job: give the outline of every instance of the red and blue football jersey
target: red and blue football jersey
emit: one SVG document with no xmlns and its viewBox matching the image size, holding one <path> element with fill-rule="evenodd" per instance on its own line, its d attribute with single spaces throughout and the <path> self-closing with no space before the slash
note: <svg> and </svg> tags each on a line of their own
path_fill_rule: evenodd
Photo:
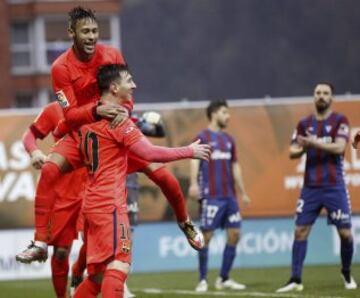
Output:
<svg viewBox="0 0 360 298">
<path fill-rule="evenodd" d="M 304 186 L 324 186 L 344 184 L 344 171 L 343 166 L 344 154 L 332 154 L 320 149 L 312 148 L 308 148 L 306 156 L 306 163 L 304 179 Z M 299 135 L 305 136 L 309 134 L 321 142 L 326 143 L 334 143 L 336 138 L 344 138 L 348 143 L 349 135 L 349 123 L 347 119 L 343 114 L 333 112 L 324 120 L 317 120 L 314 114 L 300 120 L 290 142 L 296 143 Z"/>
<path fill-rule="evenodd" d="M 200 165 L 199 177 L 198 177 L 201 190 L 201 198 L 235 197 L 235 192 L 234 179 L 232 170 L 233 162 L 237 161 L 235 141 L 230 135 L 222 131 L 216 132 L 209 129 L 205 129 L 198 134 L 196 138 L 201 140 L 201 143 L 208 143 L 211 147 L 211 156 L 209 161 L 201 160 Z"/>
</svg>

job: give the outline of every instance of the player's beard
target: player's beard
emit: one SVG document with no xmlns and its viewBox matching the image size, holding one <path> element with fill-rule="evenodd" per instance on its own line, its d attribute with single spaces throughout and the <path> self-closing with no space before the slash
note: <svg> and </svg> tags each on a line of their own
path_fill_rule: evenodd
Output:
<svg viewBox="0 0 360 298">
<path fill-rule="evenodd" d="M 227 122 L 229 121 L 223 120 L 225 121 L 220 120 L 219 119 L 217 123 L 220 129 L 225 129 L 227 126 Z"/>
<path fill-rule="evenodd" d="M 322 99 L 319 99 L 316 103 L 315 105 L 316 109 L 319 114 L 324 114 L 329 108 L 331 104 L 331 101 L 328 102 Z"/>
</svg>

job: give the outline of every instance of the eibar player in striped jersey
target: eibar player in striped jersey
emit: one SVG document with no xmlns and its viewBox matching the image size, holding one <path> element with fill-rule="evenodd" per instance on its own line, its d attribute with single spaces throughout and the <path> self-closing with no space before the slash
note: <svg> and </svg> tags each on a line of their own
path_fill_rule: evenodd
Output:
<svg viewBox="0 0 360 298">
<path fill-rule="evenodd" d="M 226 100 L 218 100 L 210 103 L 206 111 L 209 122 L 209 126 L 198 134 L 196 138 L 201 140 L 201 143 L 206 143 L 210 145 L 212 152 L 209 162 L 197 161 L 191 161 L 191 177 L 189 193 L 191 197 L 200 199 L 201 205 L 200 215 L 201 219 L 201 227 L 205 240 L 205 247 L 199 251 L 199 282 L 196 288 L 196 292 L 206 292 L 208 288 L 207 275 L 208 251 L 208 246 L 215 229 L 220 228 L 226 229 L 227 237 L 227 242 L 223 254 L 223 260 L 219 276 L 215 283 L 215 288 L 219 290 L 225 289 L 242 290 L 246 288 L 245 285 L 240 284 L 229 278 L 229 273 L 236 255 L 236 247 L 240 237 L 241 216 L 235 189 L 236 184 L 238 187 L 244 203 L 249 204 L 250 200 L 245 190 L 240 166 L 237 159 L 235 141 L 231 136 L 224 131 L 228 124 L 230 117 L 228 106 Z"/>
<path fill-rule="evenodd" d="M 299 158 L 306 152 L 306 165 L 304 179 L 304 183 L 296 209 L 295 235 L 292 250 L 291 277 L 287 284 L 276 291 L 279 293 L 293 291 L 302 291 L 304 287 L 302 283 L 302 271 L 307 249 L 307 240 L 312 227 L 323 208 L 327 209 L 328 223 L 336 226 L 341 242 L 340 250 L 342 267 L 341 272 L 345 289 L 356 289 L 357 285 L 351 274 L 351 265 L 354 247 L 351 226 L 351 209 L 349 195 L 344 179 L 343 158 L 349 135 L 349 124 L 347 118 L 342 114 L 332 111 L 331 106 L 333 100 L 334 88 L 332 84 L 325 82 L 320 82 L 315 86 L 314 95 L 315 113 L 303 118 L 298 124 L 293 134 L 290 147 L 290 159 Z"/>
</svg>

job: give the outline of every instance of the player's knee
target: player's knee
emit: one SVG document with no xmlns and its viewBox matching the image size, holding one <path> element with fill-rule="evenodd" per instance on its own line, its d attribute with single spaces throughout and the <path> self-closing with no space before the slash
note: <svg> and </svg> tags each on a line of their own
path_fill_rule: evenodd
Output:
<svg viewBox="0 0 360 298">
<path fill-rule="evenodd" d="M 341 239 L 347 241 L 352 241 L 353 237 L 352 238 L 352 233 L 351 229 L 339 229 L 338 232 Z"/>
<path fill-rule="evenodd" d="M 240 230 L 235 230 L 230 233 L 229 232 L 228 240 L 228 244 L 233 246 L 237 244 L 239 242 L 240 238 Z"/>
<path fill-rule="evenodd" d="M 149 172 L 153 172 L 159 169 L 164 167 L 165 165 L 162 163 L 152 163 L 147 166 L 146 167 L 143 171 L 145 174 Z"/>
<path fill-rule="evenodd" d="M 93 274 L 89 276 L 89 279 L 93 282 L 99 285 L 100 284 L 102 283 L 104 273 L 102 272 L 98 272 L 100 273 Z"/>
<path fill-rule="evenodd" d="M 72 169 L 70 164 L 65 157 L 60 154 L 54 152 L 54 153 L 49 154 L 49 158 L 48 159 L 49 163 L 52 163 L 57 166 L 61 173 L 65 173 Z"/>
<path fill-rule="evenodd" d="M 125 273 L 125 274 L 129 274 L 130 270 L 130 266 L 131 267 L 129 263 L 126 263 L 118 260 L 114 260 L 108 264 L 106 268 L 108 270 L 112 270 L 110 269 L 121 271 Z"/>
<path fill-rule="evenodd" d="M 64 247 L 55 247 L 54 250 L 54 255 L 57 260 L 62 261 L 66 259 L 69 253 L 69 249 Z"/>
<path fill-rule="evenodd" d="M 211 231 L 206 231 L 202 230 L 202 231 L 204 238 L 205 246 L 208 246 L 213 235 L 213 232 Z"/>
<path fill-rule="evenodd" d="M 306 240 L 310 231 L 310 227 L 306 226 L 297 226 L 295 229 L 295 234 L 294 236 L 295 240 L 299 241 Z"/>
</svg>

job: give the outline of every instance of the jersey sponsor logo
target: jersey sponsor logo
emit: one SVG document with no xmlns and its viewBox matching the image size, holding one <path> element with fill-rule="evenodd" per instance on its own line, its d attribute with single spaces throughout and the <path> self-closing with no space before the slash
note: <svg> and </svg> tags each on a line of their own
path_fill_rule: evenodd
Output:
<svg viewBox="0 0 360 298">
<path fill-rule="evenodd" d="M 339 134 L 343 135 L 348 136 L 349 132 L 349 126 L 347 124 L 343 123 L 339 126 L 338 133 Z"/>
<path fill-rule="evenodd" d="M 57 92 L 56 93 L 56 97 L 58 102 L 62 108 L 65 108 L 69 106 L 70 105 L 63 91 L 61 90 Z"/>
<path fill-rule="evenodd" d="M 349 220 L 350 218 L 350 214 L 344 213 L 343 214 L 342 210 L 338 209 L 337 211 L 333 211 L 330 215 L 331 219 L 334 220 Z"/>
<path fill-rule="evenodd" d="M 239 212 L 238 212 L 234 214 L 233 214 L 228 217 L 229 222 L 232 223 L 240 222 L 241 220 L 241 216 Z"/>
<path fill-rule="evenodd" d="M 225 152 L 218 150 L 214 150 L 211 155 L 211 159 L 214 160 L 230 160 L 231 158 L 231 153 L 229 152 Z"/>
</svg>

